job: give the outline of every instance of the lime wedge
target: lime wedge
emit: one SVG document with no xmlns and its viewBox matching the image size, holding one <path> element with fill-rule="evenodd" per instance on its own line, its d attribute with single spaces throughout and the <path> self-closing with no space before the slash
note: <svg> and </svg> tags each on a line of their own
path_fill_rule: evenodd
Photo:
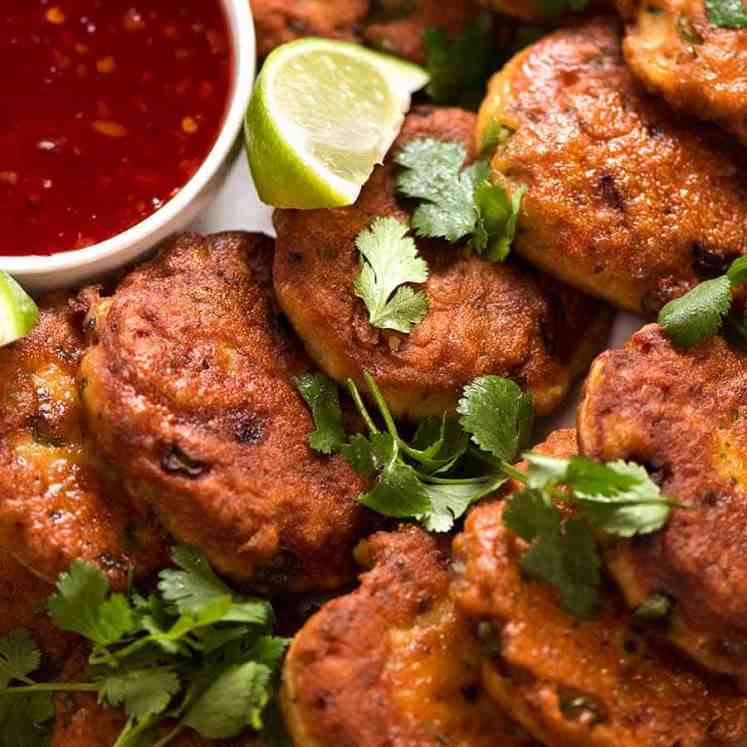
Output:
<svg viewBox="0 0 747 747">
<path fill-rule="evenodd" d="M 377 163 L 381 162 L 400 130 L 413 93 L 428 83 L 428 75 L 422 68 L 353 44 L 319 39 L 304 39 L 278 48 L 267 58 L 254 90 L 246 117 L 245 142 L 254 181 L 262 201 L 276 207 L 309 209 L 352 205 Z"/>
<path fill-rule="evenodd" d="M 27 334 L 34 326 L 38 318 L 38 308 L 34 302 L 17 282 L 7 273 L 0 271 L 0 347 L 19 339 Z"/>
</svg>

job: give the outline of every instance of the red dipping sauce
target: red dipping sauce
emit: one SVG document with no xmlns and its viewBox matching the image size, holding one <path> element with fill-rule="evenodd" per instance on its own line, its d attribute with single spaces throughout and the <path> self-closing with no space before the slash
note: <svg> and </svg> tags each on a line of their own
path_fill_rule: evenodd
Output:
<svg viewBox="0 0 747 747">
<path fill-rule="evenodd" d="M 116 235 L 157 211 L 187 182 L 204 161 L 217 138 L 226 114 L 232 77 L 233 57 L 226 18 L 219 0 L 2 0 L 0 14 L 0 179 L 0 255 L 48 254 L 86 247 Z"/>
</svg>

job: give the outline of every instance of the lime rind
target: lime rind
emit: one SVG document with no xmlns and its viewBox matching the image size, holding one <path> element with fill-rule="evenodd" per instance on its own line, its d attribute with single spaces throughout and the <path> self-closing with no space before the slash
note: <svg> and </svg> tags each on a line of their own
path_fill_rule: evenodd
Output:
<svg viewBox="0 0 747 747">
<path fill-rule="evenodd" d="M 353 204 L 376 164 L 381 162 L 401 128 L 412 94 L 428 82 L 428 74 L 420 67 L 352 44 L 319 39 L 306 39 L 279 47 L 268 58 L 259 77 L 246 117 L 246 148 L 256 187 L 262 201 L 275 207 L 307 209 L 337 207 Z M 329 103 L 340 104 L 338 113 Z"/>
<path fill-rule="evenodd" d="M 38 308 L 33 300 L 14 279 L 14 278 L 5 272 L 0 271 L 0 348 L 25 336 L 35 325 L 38 319 Z"/>
</svg>

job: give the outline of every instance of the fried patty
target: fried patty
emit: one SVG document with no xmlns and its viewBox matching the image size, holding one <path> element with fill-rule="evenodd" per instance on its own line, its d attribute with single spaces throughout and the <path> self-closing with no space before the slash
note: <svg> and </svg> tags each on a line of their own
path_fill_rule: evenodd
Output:
<svg viewBox="0 0 747 747">
<path fill-rule="evenodd" d="M 377 0 L 254 0 L 252 4 L 256 31 L 259 58 L 266 57 L 276 46 L 308 36 L 324 37 L 362 43 L 419 64 L 425 64 L 427 55 L 424 36 L 427 29 L 438 29 L 453 36 L 462 32 L 479 15 L 480 7 L 477 0 Z"/>
<path fill-rule="evenodd" d="M 253 0 L 252 5 L 257 41 L 258 54 L 261 59 L 269 54 L 277 46 L 306 36 L 318 36 L 351 41 L 359 41 L 362 24 L 369 11 L 369 0 L 275 0 Z"/>
<path fill-rule="evenodd" d="M 448 557 L 443 551 L 443 544 L 414 526 L 391 533 L 377 533 L 361 546 L 358 553 L 365 565 L 373 568 L 361 577 L 361 586 L 352 593 L 328 603 L 297 633 L 284 666 L 282 704 L 295 743 L 307 747 L 438 747 L 443 744 L 452 747 L 508 747 L 535 744 L 502 714 L 480 686 L 480 647 L 448 598 Z"/>
<path fill-rule="evenodd" d="M 44 655 L 43 665 L 57 668 L 63 664 L 76 640 L 74 636 L 63 632 L 56 628 L 45 613 L 46 602 L 55 590 L 52 586 L 40 580 L 5 551 L 0 549 L 0 639 L 17 629 L 27 629 L 34 639 Z"/>
<path fill-rule="evenodd" d="M 747 144 L 747 30 L 718 27 L 708 21 L 704 0 L 619 0 L 619 8 L 628 25 L 623 47 L 626 60 L 634 73 L 652 93 L 663 96 L 673 108 L 684 113 L 712 121 L 730 131 Z"/>
<path fill-rule="evenodd" d="M 137 509 L 123 489 L 121 475 L 99 456 L 84 425 L 77 378 L 84 345 L 81 330 L 81 313 L 69 299 L 57 296 L 42 308 L 38 324 L 27 337 L 0 350 L 0 546 L 40 577 L 54 583 L 76 558 L 98 564 L 116 588 L 124 587 L 132 570 L 139 576 L 150 574 L 165 559 L 163 533 L 148 511 Z"/>
<path fill-rule="evenodd" d="M 743 352 L 732 350 L 720 336 L 686 352 L 674 348 L 657 325 L 648 326 L 634 335 L 624 348 L 604 353 L 595 361 L 586 384 L 578 416 L 579 440 L 583 454 L 601 460 L 627 459 L 645 464 L 666 495 L 678 500 L 684 507 L 674 509 L 667 527 L 652 535 L 614 544 L 607 553 L 610 569 L 630 604 L 636 607 L 653 592 L 670 595 L 676 608 L 669 636 L 705 666 L 741 676 L 747 683 L 747 558 L 744 551 L 744 539 L 747 534 L 747 358 Z"/>
<path fill-rule="evenodd" d="M 426 30 L 435 29 L 446 32 L 449 36 L 453 37 L 463 32 L 479 16 L 480 8 L 477 0 L 450 0 L 446 2 L 442 0 L 380 0 L 373 4 L 372 13 L 363 31 L 363 38 L 366 43 L 378 49 L 419 64 L 425 64 L 427 57 L 426 45 L 424 39 Z"/>
<path fill-rule="evenodd" d="M 205 236 L 183 234 L 166 243 L 155 259 L 129 274 L 111 298 L 102 299 L 96 314 L 96 344 L 83 360 L 85 406 L 91 429 L 103 451 L 120 464 L 130 480 L 133 491 L 154 506 L 165 525 L 182 542 L 200 547 L 217 569 L 237 582 L 249 582 L 258 589 L 300 590 L 337 587 L 354 575 L 353 546 L 368 526 L 371 515 L 353 500 L 367 485 L 339 456 L 325 457 L 309 449 L 312 418 L 292 379 L 312 368 L 301 347 L 274 306 L 270 274 L 273 241 L 258 235 L 234 233 Z"/>
<path fill-rule="evenodd" d="M 371 327 L 364 303 L 355 296 L 353 285 L 360 268 L 355 238 L 379 216 L 389 216 L 408 223 L 412 214 L 396 194 L 396 167 L 391 159 L 376 169 L 355 205 L 347 208 L 305 211 L 277 210 L 274 219 L 278 237 L 274 268 L 274 281 L 278 300 L 316 362 L 338 383 L 352 377 L 360 387 L 365 369 L 375 377 L 394 413 L 416 419 L 454 409 L 463 387 L 478 375 L 493 374 L 512 378 L 534 394 L 536 411 L 545 415 L 559 406 L 575 377 L 586 368 L 607 337 L 611 317 L 607 307 L 513 260 L 495 265 L 467 251 L 465 244 L 451 245 L 444 241 L 417 239 L 419 253 L 427 260 L 431 275 L 423 287 L 429 299 L 429 312 L 408 336 Z M 408 116 L 393 151 L 412 140 L 426 138 L 463 143 L 470 151 L 475 120 L 473 114 L 457 109 L 419 108 Z"/>
<path fill-rule="evenodd" d="M 523 202 L 514 249 L 534 264 L 558 278 L 633 312 L 652 314 L 702 280 L 720 274 L 747 246 L 747 152 L 710 126 L 687 120 L 641 90 L 623 60 L 617 19 L 599 18 L 553 33 L 516 55 L 492 81 L 480 114 L 478 133 L 483 138 L 489 126 L 503 125 L 504 142 L 498 147 L 492 162 L 495 177 L 511 191 L 524 184 L 529 190 Z"/>
<path fill-rule="evenodd" d="M 52 737 L 51 747 L 113 747 L 126 724 L 126 716 L 122 710 L 105 707 L 99 704 L 95 695 L 87 693 L 62 694 L 55 697 L 55 708 L 56 714 Z M 260 738 L 252 735 L 232 740 L 209 740 L 202 737 L 191 729 L 186 729 L 168 744 L 172 747 L 264 747 Z M 68 660 L 60 677 L 62 681 L 80 682 L 85 676 L 87 655 L 86 649 L 78 649 Z M 161 727 L 161 738 L 165 737 L 175 726 L 172 722 Z"/>
<path fill-rule="evenodd" d="M 500 502 L 480 504 L 469 514 L 464 531 L 454 542 L 455 566 L 459 574 L 451 589 L 458 609 L 478 626 L 484 639 L 492 639 L 494 655 L 483 660 L 483 683 L 498 705 L 549 747 L 698 747 L 733 744 L 747 733 L 747 700 L 728 681 L 709 679 L 648 639 L 611 591 L 605 591 L 602 608 L 590 622 L 580 622 L 563 611 L 552 588 L 526 579 L 520 570 L 519 559 L 528 546 L 504 527 Z M 569 457 L 574 442 L 569 432 L 554 439 L 543 451 Z"/>
</svg>

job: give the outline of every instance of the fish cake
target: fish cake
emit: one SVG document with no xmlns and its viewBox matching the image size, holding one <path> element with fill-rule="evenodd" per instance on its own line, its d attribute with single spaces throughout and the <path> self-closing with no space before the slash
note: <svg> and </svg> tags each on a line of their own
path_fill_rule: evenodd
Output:
<svg viewBox="0 0 747 747">
<path fill-rule="evenodd" d="M 747 559 L 744 552 L 744 538 L 747 534 L 747 358 L 718 336 L 687 352 L 674 348 L 658 325 L 649 325 L 634 335 L 624 348 L 603 353 L 592 366 L 578 412 L 579 441 L 583 455 L 602 460 L 626 459 L 645 465 L 664 494 L 682 503 L 684 508 L 674 508 L 668 526 L 655 534 L 613 544 L 607 551 L 608 566 L 632 607 L 640 604 L 653 593 L 669 595 L 674 607 L 667 636 L 706 667 L 738 676 L 747 684 Z"/>
<path fill-rule="evenodd" d="M 438 747 L 443 744 L 452 747 L 529 747 L 536 744 L 498 710 L 480 686 L 480 647 L 448 598 L 449 575 L 448 558 L 438 540 L 413 526 L 391 533 L 378 533 L 361 545 L 358 555 L 370 570 L 361 577 L 361 586 L 350 594 L 327 603 L 296 635 L 284 666 L 282 704 L 294 742 L 305 747 Z"/>
<path fill-rule="evenodd" d="M 747 143 L 747 29 L 722 28 L 711 24 L 707 15 L 704 0 L 619 0 L 619 8 L 627 24 L 623 48 L 626 60 L 634 73 L 652 93 L 663 96 L 673 109 L 714 122 L 738 137 L 743 143 Z"/>
<path fill-rule="evenodd" d="M 258 56 L 264 59 L 276 46 L 308 36 L 318 36 L 349 41 L 359 41 L 362 24 L 369 12 L 369 0 L 288 0 L 251 0 L 257 39 Z"/>
<path fill-rule="evenodd" d="M 0 546 L 45 581 L 54 583 L 76 558 L 97 564 L 116 588 L 124 588 L 132 571 L 139 577 L 151 573 L 166 558 L 164 534 L 150 512 L 135 505 L 123 489 L 121 475 L 98 454 L 84 425 L 77 376 L 85 345 L 81 331 L 83 311 L 65 297 L 57 297 L 42 307 L 38 324 L 26 338 L 0 349 Z"/>
<path fill-rule="evenodd" d="M 494 264 L 466 251 L 466 244 L 451 245 L 444 241 L 417 239 L 419 253 L 428 261 L 431 275 L 423 287 L 429 299 L 428 313 L 409 335 L 375 329 L 369 323 L 365 304 L 355 296 L 353 284 L 360 268 L 355 238 L 379 216 L 389 216 L 408 223 L 411 215 L 396 194 L 396 167 L 390 158 L 374 171 L 355 205 L 346 208 L 308 211 L 276 210 L 274 220 L 278 236 L 274 267 L 274 282 L 278 300 L 315 362 L 340 384 L 351 378 L 361 386 L 365 369 L 374 376 L 394 414 L 417 419 L 453 410 L 464 386 L 480 375 L 491 374 L 509 377 L 533 393 L 536 412 L 547 415 L 560 405 L 574 378 L 585 369 L 607 338 L 611 316 L 607 307 L 513 260 Z M 471 148 L 475 116 L 460 109 L 417 108 L 408 116 L 394 150 L 415 139 L 431 138 L 462 143 Z"/>
<path fill-rule="evenodd" d="M 87 416 L 100 447 L 126 471 L 135 493 L 154 506 L 160 518 L 180 542 L 200 546 L 216 569 L 233 580 L 264 590 L 282 589 L 296 591 L 337 587 L 354 576 L 353 547 L 368 528 L 372 515 L 353 499 L 368 486 L 339 456 L 326 457 L 312 451 L 307 440 L 313 429 L 312 418 L 292 379 L 311 370 L 311 365 L 274 305 L 270 274 L 273 240 L 257 235 L 234 233 L 205 237 L 187 233 L 166 242 L 156 258 L 129 274 L 111 298 L 103 298 L 96 308 L 96 342 L 81 363 L 85 380 L 84 399 Z"/>
<path fill-rule="evenodd" d="M 503 137 L 492 161 L 494 175 L 510 192 L 525 184 L 528 190 L 522 204 L 514 250 L 551 275 L 635 313 L 652 314 L 699 282 L 719 274 L 747 248 L 747 152 L 712 127 L 685 120 L 661 102 L 643 92 L 624 63 L 617 19 L 599 18 L 550 34 L 515 56 L 491 82 L 478 125 L 478 139 L 501 124 Z"/>
<path fill-rule="evenodd" d="M 427 55 L 424 38 L 426 30 L 435 29 L 443 31 L 452 37 L 461 33 L 477 19 L 481 9 L 477 0 L 451 0 L 447 2 L 440 0 L 379 0 L 378 14 L 375 9 L 364 29 L 363 36 L 365 42 L 376 48 L 421 65 L 426 63 Z"/>
<path fill-rule="evenodd" d="M 463 533 L 454 540 L 456 577 L 451 588 L 457 608 L 492 642 L 495 653 L 482 659 L 483 684 L 499 706 L 548 747 L 700 747 L 733 744 L 747 733 L 747 700 L 731 683 L 717 678 L 708 678 L 647 638 L 612 592 L 604 589 L 601 609 L 592 620 L 581 622 L 561 609 L 555 592 L 548 586 L 527 579 L 520 570 L 519 559 L 528 546 L 503 526 L 501 502 L 485 502 L 470 512 Z M 574 452 L 573 430 L 551 436 L 538 451 L 564 459 Z"/>
<path fill-rule="evenodd" d="M 46 603 L 54 591 L 54 587 L 39 579 L 17 561 L 6 551 L 0 549 L 0 639 L 17 629 L 27 629 L 45 656 L 42 664 L 60 668 L 76 642 L 76 637 L 57 629 L 45 613 Z"/>
</svg>

